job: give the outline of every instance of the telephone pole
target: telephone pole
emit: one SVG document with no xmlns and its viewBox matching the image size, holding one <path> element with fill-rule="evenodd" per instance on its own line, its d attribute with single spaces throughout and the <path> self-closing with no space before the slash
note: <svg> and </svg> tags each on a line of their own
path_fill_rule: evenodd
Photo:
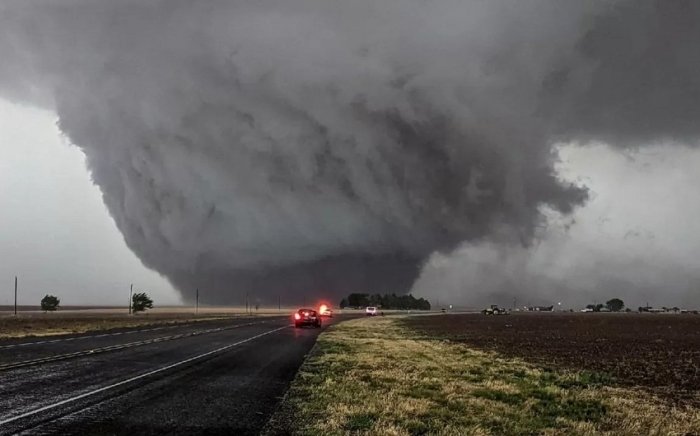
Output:
<svg viewBox="0 0 700 436">
<path fill-rule="evenodd" d="M 281 311 L 281 297 L 282 296 L 278 295 L 278 311 Z"/>
<path fill-rule="evenodd" d="M 132 312 L 132 298 L 133 288 L 133 284 L 130 284 L 130 292 L 128 310 L 128 312 L 131 316 Z"/>
<path fill-rule="evenodd" d="M 14 316 L 17 316 L 17 293 L 18 281 L 17 276 L 15 276 L 14 289 Z"/>
<path fill-rule="evenodd" d="M 195 314 L 198 314 L 198 309 L 199 291 L 197 287 L 196 292 L 196 301 L 195 310 Z"/>
<path fill-rule="evenodd" d="M 246 315 L 250 314 L 249 313 L 249 309 L 248 311 L 249 306 L 248 299 L 248 292 L 246 292 L 245 303 L 246 311 Z"/>
</svg>

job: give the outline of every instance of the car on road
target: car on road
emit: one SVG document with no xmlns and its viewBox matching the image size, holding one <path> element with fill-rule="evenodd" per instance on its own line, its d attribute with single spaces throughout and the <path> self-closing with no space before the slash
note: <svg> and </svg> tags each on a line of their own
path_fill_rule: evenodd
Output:
<svg viewBox="0 0 700 436">
<path fill-rule="evenodd" d="M 324 304 L 319 307 L 319 313 L 321 317 L 327 317 L 331 318 L 333 316 L 333 312 L 329 307 Z"/>
<path fill-rule="evenodd" d="M 367 307 L 366 310 L 366 315 L 369 316 L 376 316 L 377 314 L 377 308 L 375 307 Z"/>
<path fill-rule="evenodd" d="M 316 310 L 310 309 L 300 309 L 294 313 L 294 324 L 296 328 L 300 328 L 304 326 L 309 326 L 317 328 L 321 328 L 321 318 Z"/>
</svg>

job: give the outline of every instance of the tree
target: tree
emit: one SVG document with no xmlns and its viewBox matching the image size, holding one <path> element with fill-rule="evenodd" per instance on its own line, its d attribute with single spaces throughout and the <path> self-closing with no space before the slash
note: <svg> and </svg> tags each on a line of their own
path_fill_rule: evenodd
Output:
<svg viewBox="0 0 700 436">
<path fill-rule="evenodd" d="M 41 308 L 44 312 L 51 311 L 56 311 L 60 305 L 60 301 L 58 297 L 51 295 L 47 294 L 46 296 L 42 298 L 41 303 Z"/>
<path fill-rule="evenodd" d="M 426 300 L 422 298 L 417 299 L 410 294 L 397 296 L 396 294 L 375 294 L 371 295 L 367 294 L 354 293 L 340 301 L 340 308 L 349 307 L 360 307 L 373 306 L 385 309 L 414 310 L 430 310 L 431 304 Z"/>
<path fill-rule="evenodd" d="M 364 307 L 369 306 L 369 295 L 361 293 L 353 293 L 348 296 L 348 306 L 353 307 Z"/>
<path fill-rule="evenodd" d="M 617 312 L 621 311 L 624 307 L 624 303 L 621 299 L 617 298 L 614 298 L 606 302 L 606 305 L 608 309 L 612 312 Z"/>
<path fill-rule="evenodd" d="M 144 292 L 140 292 L 142 293 L 137 293 L 133 294 L 132 299 L 132 307 L 133 313 L 136 313 L 144 311 L 153 307 L 153 300 Z"/>
</svg>

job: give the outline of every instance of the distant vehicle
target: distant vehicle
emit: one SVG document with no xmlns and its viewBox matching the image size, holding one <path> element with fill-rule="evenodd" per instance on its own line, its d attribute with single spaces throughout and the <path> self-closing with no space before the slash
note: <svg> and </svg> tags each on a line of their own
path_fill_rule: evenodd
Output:
<svg viewBox="0 0 700 436">
<path fill-rule="evenodd" d="M 487 315 L 507 315 L 510 313 L 508 309 L 503 308 L 499 308 L 498 305 L 491 305 L 490 307 L 482 310 L 481 313 Z"/>
<path fill-rule="evenodd" d="M 581 312 L 591 312 L 595 311 L 591 308 L 585 308 L 581 309 Z"/>
<path fill-rule="evenodd" d="M 333 312 L 332 311 L 327 305 L 323 304 L 319 307 L 319 313 L 321 317 L 332 317 Z"/>
<path fill-rule="evenodd" d="M 311 326 L 317 328 L 321 328 L 321 319 L 316 310 L 310 309 L 300 309 L 294 313 L 294 322 L 296 329 L 304 326 Z"/>
<path fill-rule="evenodd" d="M 367 316 L 376 316 L 377 314 L 377 308 L 375 307 L 367 307 L 365 312 Z"/>
</svg>

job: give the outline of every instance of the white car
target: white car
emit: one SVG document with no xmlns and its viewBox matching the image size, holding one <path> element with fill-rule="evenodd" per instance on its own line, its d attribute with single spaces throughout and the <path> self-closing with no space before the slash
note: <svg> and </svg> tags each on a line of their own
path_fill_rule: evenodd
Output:
<svg viewBox="0 0 700 436">
<path fill-rule="evenodd" d="M 367 307 L 366 310 L 366 315 L 369 316 L 376 316 L 377 314 L 377 308 L 375 307 Z"/>
</svg>

